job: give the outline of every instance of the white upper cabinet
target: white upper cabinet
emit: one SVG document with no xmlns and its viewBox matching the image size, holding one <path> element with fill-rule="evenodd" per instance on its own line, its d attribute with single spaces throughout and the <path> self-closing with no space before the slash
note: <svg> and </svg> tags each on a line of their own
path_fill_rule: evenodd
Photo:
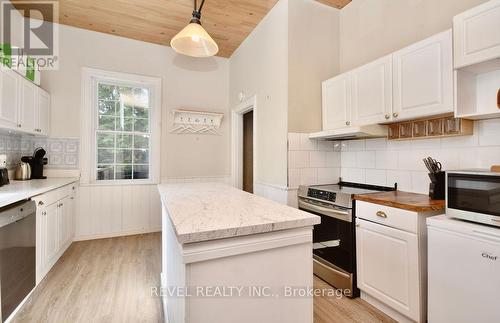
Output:
<svg viewBox="0 0 500 323">
<path fill-rule="evenodd" d="M 49 131 L 50 103 L 50 95 L 45 91 L 12 70 L 2 68 L 0 71 L 0 128 L 4 128 L 33 134 L 38 135 L 48 135 Z"/>
<path fill-rule="evenodd" d="M 430 116 L 454 111 L 453 96 L 453 72 L 452 31 L 448 30 L 393 53 L 393 77 L 394 83 L 393 92 L 393 117 L 395 121 Z"/>
<path fill-rule="evenodd" d="M 28 132 L 35 132 L 37 125 L 38 114 L 37 103 L 38 88 L 33 84 L 29 82 L 20 82 L 21 93 L 20 98 L 20 111 L 18 127 L 22 130 Z"/>
<path fill-rule="evenodd" d="M 500 57 L 500 0 L 492 0 L 462 13 L 454 17 L 453 23 L 454 43 L 454 62 L 455 68 L 459 68 L 483 62 Z"/>
<path fill-rule="evenodd" d="M 351 125 L 351 85 L 350 74 L 346 73 L 323 82 L 322 85 L 322 98 L 323 130 L 330 130 Z"/>
<path fill-rule="evenodd" d="M 388 55 L 373 62 L 356 69 L 351 72 L 352 84 L 352 124 L 360 126 L 381 123 L 385 122 L 391 118 L 392 110 L 392 55 Z"/>
<path fill-rule="evenodd" d="M 37 113 L 37 125 L 36 132 L 41 135 L 49 135 L 49 128 L 50 106 L 50 96 L 47 92 L 40 88 L 38 88 Z"/>
<path fill-rule="evenodd" d="M 12 129 L 14 128 L 18 128 L 18 120 L 19 98 L 19 92 L 20 76 L 13 71 L 4 68 L 0 68 L 0 126 Z"/>
</svg>

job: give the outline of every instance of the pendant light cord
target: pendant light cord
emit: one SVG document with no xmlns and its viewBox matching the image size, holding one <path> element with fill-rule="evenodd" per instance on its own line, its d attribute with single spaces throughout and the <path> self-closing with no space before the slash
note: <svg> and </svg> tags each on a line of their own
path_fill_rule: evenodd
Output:
<svg viewBox="0 0 500 323">
<path fill-rule="evenodd" d="M 194 0 L 194 6 L 193 17 L 197 18 L 198 20 L 201 19 L 201 12 L 205 2 L 205 0 L 202 0 L 201 4 L 199 8 L 197 8 L 197 0 Z"/>
</svg>

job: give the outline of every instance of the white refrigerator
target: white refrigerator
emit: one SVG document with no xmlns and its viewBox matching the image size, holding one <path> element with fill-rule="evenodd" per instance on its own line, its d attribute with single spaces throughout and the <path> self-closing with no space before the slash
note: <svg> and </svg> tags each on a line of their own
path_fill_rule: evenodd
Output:
<svg viewBox="0 0 500 323">
<path fill-rule="evenodd" d="M 493 322 L 500 323 L 500 228 L 486 226 L 449 218 L 443 215 L 427 219 L 428 233 L 428 323 Z"/>
</svg>

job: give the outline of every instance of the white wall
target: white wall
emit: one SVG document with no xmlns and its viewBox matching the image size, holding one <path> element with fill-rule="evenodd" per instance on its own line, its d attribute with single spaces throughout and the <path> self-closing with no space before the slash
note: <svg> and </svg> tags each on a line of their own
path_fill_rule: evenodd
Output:
<svg viewBox="0 0 500 323">
<path fill-rule="evenodd" d="M 489 168 L 493 165 L 500 165 L 500 119 L 480 121 L 475 123 L 474 135 L 470 136 L 444 138 L 440 139 L 429 139 L 409 141 L 388 141 L 384 139 L 378 139 L 347 141 L 342 142 L 341 167 L 342 180 L 378 185 L 393 186 L 397 181 L 399 190 L 427 194 L 429 191 L 429 183 L 428 172 L 425 167 L 422 159 L 430 156 L 441 162 L 444 170 L 468 169 L 473 168 Z"/>
<path fill-rule="evenodd" d="M 288 131 L 305 133 L 317 131 L 321 128 L 322 123 L 321 82 L 339 72 L 340 52 L 339 42 L 340 32 L 340 11 L 320 3 L 315 0 L 294 0 L 289 2 L 288 25 L 288 57 L 289 76 L 288 81 Z"/>
<path fill-rule="evenodd" d="M 42 87 L 51 92 L 51 137 L 80 137 L 81 73 L 82 67 L 87 67 L 157 77 L 162 78 L 161 176 L 163 181 L 200 179 L 207 178 L 218 180 L 227 178 L 230 173 L 229 150 L 229 61 L 223 58 L 193 59 L 176 54 L 171 48 L 61 25 L 59 42 L 60 48 L 59 70 L 44 72 L 42 76 Z M 117 186 L 82 186 L 78 206 L 76 240 L 153 231 L 159 231 L 161 222 L 160 201 L 155 185 L 121 185 Z M 170 133 L 173 116 L 171 111 L 178 108 L 187 108 L 221 112 L 225 113 L 220 136 L 204 135 L 179 135 Z"/>
<path fill-rule="evenodd" d="M 340 38 L 341 44 L 341 71 L 343 72 L 364 64 L 411 44 L 452 27 L 452 19 L 455 15 L 488 0 L 354 0 L 341 10 L 341 34 Z"/>
<path fill-rule="evenodd" d="M 288 98 L 288 0 L 280 0 L 235 52 L 230 59 L 230 82 L 229 101 L 232 108 L 236 107 L 239 103 L 238 94 L 244 92 L 247 98 L 257 95 L 257 113 L 256 117 L 257 131 L 253 134 L 257 137 L 256 153 L 254 181 L 258 182 L 286 187 L 287 183 L 287 120 Z"/>
<path fill-rule="evenodd" d="M 175 177 L 227 176 L 230 174 L 229 153 L 229 118 L 228 111 L 229 67 L 228 60 L 223 58 L 193 59 L 175 54 L 171 48 L 61 25 L 60 30 L 60 71 L 49 71 L 42 74 L 42 87 L 51 92 L 51 137 L 80 137 L 81 67 L 88 67 L 158 77 L 162 78 L 162 135 L 161 178 Z M 173 115 L 171 111 L 178 108 L 186 108 L 215 111 L 225 113 L 221 136 L 199 135 L 181 135 L 169 134 Z"/>
</svg>

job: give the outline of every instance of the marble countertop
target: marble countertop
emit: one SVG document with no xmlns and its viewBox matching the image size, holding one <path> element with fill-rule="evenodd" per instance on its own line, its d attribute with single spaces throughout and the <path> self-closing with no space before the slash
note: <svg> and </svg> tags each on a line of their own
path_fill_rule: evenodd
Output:
<svg viewBox="0 0 500 323">
<path fill-rule="evenodd" d="M 10 184 L 0 187 L 0 207 L 3 207 L 13 203 L 39 195 L 58 188 L 74 182 L 79 181 L 79 177 L 66 177 L 62 178 L 52 178 L 21 181 L 11 180 Z"/>
<path fill-rule="evenodd" d="M 310 226 L 320 223 L 320 217 L 237 189 L 225 184 L 215 183 L 188 183 L 184 184 L 160 184 L 158 187 L 163 205 L 167 211 L 177 236 L 178 241 L 182 244 L 220 239 L 282 230 Z"/>
</svg>

